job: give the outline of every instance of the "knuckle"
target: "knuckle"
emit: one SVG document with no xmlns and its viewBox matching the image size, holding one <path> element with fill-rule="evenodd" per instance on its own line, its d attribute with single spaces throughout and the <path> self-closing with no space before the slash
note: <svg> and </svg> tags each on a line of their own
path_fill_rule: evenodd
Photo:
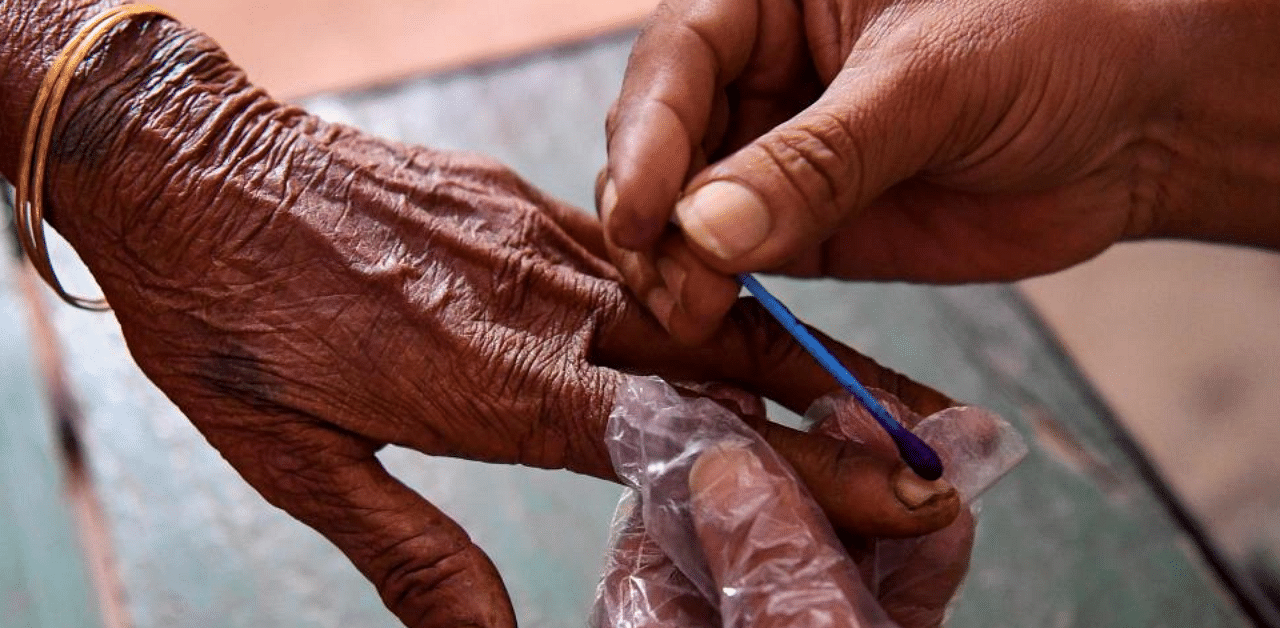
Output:
<svg viewBox="0 0 1280 628">
<path fill-rule="evenodd" d="M 862 172 L 862 151 L 846 120 L 835 114 L 822 113 L 808 117 L 803 127 L 778 129 L 768 141 L 760 144 L 766 158 L 774 164 L 785 179 L 785 188 L 795 195 L 796 206 L 807 208 L 814 213 L 813 218 L 821 224 L 827 224 L 839 218 L 838 208 L 848 200 L 844 198 L 849 190 L 857 190 L 865 178 Z"/>
<path fill-rule="evenodd" d="M 376 582 L 376 586 L 385 604 L 409 625 L 435 625 L 431 618 L 451 611 L 451 596 L 445 592 L 463 586 L 462 580 L 466 580 L 478 548 L 466 540 L 456 541 L 443 548 L 430 546 L 435 544 L 424 537 L 409 537 L 384 549 L 380 560 L 385 564 Z M 424 544 L 429 551 L 422 551 Z"/>
<path fill-rule="evenodd" d="M 696 19 L 687 19 L 679 24 L 679 28 L 682 35 L 697 43 L 697 47 L 701 47 L 713 62 L 716 68 L 727 68 L 725 61 L 728 56 L 727 51 L 723 50 L 724 46 L 723 38 L 718 30 L 719 25 Z"/>
</svg>

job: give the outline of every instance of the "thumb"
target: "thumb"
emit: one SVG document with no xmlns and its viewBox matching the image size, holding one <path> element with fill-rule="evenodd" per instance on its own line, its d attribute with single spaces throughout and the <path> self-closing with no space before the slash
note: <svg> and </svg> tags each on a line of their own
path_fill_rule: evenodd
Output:
<svg viewBox="0 0 1280 628">
<path fill-rule="evenodd" d="M 920 171 L 936 153 L 943 128 L 932 90 L 921 86 L 928 78 L 896 69 L 892 63 L 871 63 L 842 70 L 820 99 L 804 111 L 697 175 L 675 208 L 675 217 L 698 256 L 718 271 L 729 273 L 775 268 L 795 259 L 827 238 L 842 223 L 890 187 Z"/>
<path fill-rule="evenodd" d="M 473 626 L 485 628 L 512 628 L 516 625 L 510 601 L 494 565 L 456 522 L 388 473 L 374 455 L 377 447 L 366 440 L 302 419 L 246 431 L 232 427 L 205 429 L 206 437 L 251 485 L 270 502 L 316 530 L 337 546 L 376 587 L 384 603 L 408 628 L 432 628 L 448 626 Z"/>
</svg>

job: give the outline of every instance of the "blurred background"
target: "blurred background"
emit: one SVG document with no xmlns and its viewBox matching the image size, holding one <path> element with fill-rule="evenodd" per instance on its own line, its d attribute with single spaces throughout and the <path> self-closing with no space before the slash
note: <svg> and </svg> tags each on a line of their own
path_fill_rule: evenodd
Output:
<svg viewBox="0 0 1280 628">
<path fill-rule="evenodd" d="M 1055 275 L 1024 282 L 1021 287 L 1107 401 L 1141 442 L 1165 476 L 1232 555 L 1264 561 L 1280 547 L 1280 428 L 1280 254 L 1187 243 L 1153 243 L 1121 246 L 1084 265 Z M 172 0 L 165 4 L 184 20 L 212 34 L 258 83 L 285 99 L 388 84 L 407 77 L 474 64 L 637 25 L 655 0 L 379 0 L 363 3 L 285 0 Z M 602 120 L 581 120 L 582 125 L 602 128 Z"/>
</svg>

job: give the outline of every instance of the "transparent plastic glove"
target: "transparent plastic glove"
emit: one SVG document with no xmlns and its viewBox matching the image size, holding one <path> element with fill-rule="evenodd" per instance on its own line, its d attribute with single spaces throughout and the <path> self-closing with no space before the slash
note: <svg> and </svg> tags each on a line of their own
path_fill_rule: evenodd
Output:
<svg viewBox="0 0 1280 628">
<path fill-rule="evenodd" d="M 656 378 L 631 378 L 621 391 L 610 423 L 609 444 L 617 473 L 636 490 L 620 504 L 613 543 L 592 615 L 592 625 L 635 628 L 646 626 L 840 626 L 916 628 L 939 625 L 967 567 L 974 520 L 969 513 L 939 532 L 912 540 L 875 540 L 836 534 L 789 467 L 740 420 L 739 415 L 763 415 L 759 402 L 739 394 L 727 399 L 725 389 L 699 391 L 722 399 L 689 397 Z M 916 430 L 938 449 L 948 466 L 947 476 L 969 500 L 1014 465 L 1026 451 L 1016 432 L 992 414 L 970 408 L 952 408 L 932 416 Z M 892 444 L 855 402 L 841 395 L 828 396 L 813 405 L 809 414 L 818 432 L 864 444 L 871 452 Z M 889 395 L 875 391 L 894 414 L 913 426 L 919 419 Z"/>
<path fill-rule="evenodd" d="M 953 524 L 935 533 L 907 539 L 842 539 L 861 571 L 864 582 L 888 614 L 904 628 L 941 626 L 966 573 L 977 513 L 977 497 L 1020 461 L 1027 451 L 1024 441 L 1008 423 L 984 409 L 963 406 L 947 408 L 922 419 L 893 395 L 873 388 L 870 392 L 903 424 L 911 427 L 943 457 L 946 479 L 954 486 L 969 507 Z M 817 399 L 806 414 L 814 432 L 859 443 L 881 455 L 896 455 L 896 447 L 870 414 L 843 391 Z"/>
</svg>

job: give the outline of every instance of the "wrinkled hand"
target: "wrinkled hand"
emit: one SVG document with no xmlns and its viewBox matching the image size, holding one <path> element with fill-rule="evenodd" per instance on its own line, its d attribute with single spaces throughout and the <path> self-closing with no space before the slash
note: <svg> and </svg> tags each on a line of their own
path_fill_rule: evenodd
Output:
<svg viewBox="0 0 1280 628">
<path fill-rule="evenodd" d="M 661 382 L 631 380 L 610 423 L 610 449 L 619 472 L 636 489 L 620 505 L 615 538 L 598 592 L 591 624 L 596 626 L 709 627 L 716 626 L 922 628 L 939 626 L 968 566 L 975 520 L 967 511 L 946 529 L 912 539 L 880 539 L 843 532 L 838 537 L 784 462 L 757 438 L 742 429 L 737 416 L 763 418 L 764 410 L 759 401 L 723 388 L 706 390 L 723 405 L 655 393 Z M 1019 461 L 1026 450 L 1017 434 L 995 416 L 976 408 L 950 408 L 929 418 L 924 433 L 949 462 L 948 475 L 972 498 Z M 846 394 L 824 397 L 811 411 L 816 431 L 849 441 L 867 456 L 894 456 L 897 451 L 874 419 Z M 909 426 L 922 418 L 888 394 L 877 394 L 891 411 Z"/>
<path fill-rule="evenodd" d="M 616 481 L 604 444 L 604 431 L 623 367 L 681 379 L 729 381 L 801 410 L 833 384 L 759 309 L 745 303 L 731 313 L 731 323 L 699 348 L 678 347 L 625 291 L 606 257 L 599 226 L 593 219 L 544 196 L 509 171 L 482 157 L 409 147 L 363 135 L 269 99 L 208 38 L 165 19 L 137 19 L 104 41 L 62 110 L 50 159 L 49 219 L 83 257 L 112 305 L 134 359 L 240 473 L 269 501 L 327 536 L 375 584 L 387 605 L 409 626 L 513 626 L 511 605 L 493 565 L 453 520 L 388 474 L 373 454 L 388 442 L 429 454 L 570 470 Z M 894 490 L 905 480 L 896 458 L 868 458 L 831 439 L 761 423 L 762 434 L 788 458 L 840 528 L 913 535 L 943 526 L 957 516 L 958 499 L 945 485 L 926 503 L 903 504 Z M 86 4 L 70 2 L 6 3 L 0 13 L 7 30 L 0 99 L 0 169 L 12 176 L 20 120 L 49 57 L 92 12 Z M 841 356 L 866 381 L 929 405 L 944 406 L 947 399 L 840 347 Z M 841 500 L 851 485 L 867 496 L 864 504 Z"/>
<path fill-rule="evenodd" d="M 1162 236 L 1192 237 L 1280 247 L 1280 157 L 1279 81 L 1272 70 L 1280 57 L 1268 34 L 1280 26 L 1280 9 L 1254 0 L 1139 2 L 1124 0 L 980 0 L 975 2 L 868 0 L 665 0 L 651 17 L 634 48 L 621 92 L 607 122 L 609 161 L 598 186 L 598 201 L 617 263 L 632 288 L 673 334 L 690 341 L 708 337 L 736 295 L 730 273 L 763 270 L 809 276 L 949 282 L 1007 280 L 1050 272 L 1089 258 L 1118 240 Z"/>
</svg>

